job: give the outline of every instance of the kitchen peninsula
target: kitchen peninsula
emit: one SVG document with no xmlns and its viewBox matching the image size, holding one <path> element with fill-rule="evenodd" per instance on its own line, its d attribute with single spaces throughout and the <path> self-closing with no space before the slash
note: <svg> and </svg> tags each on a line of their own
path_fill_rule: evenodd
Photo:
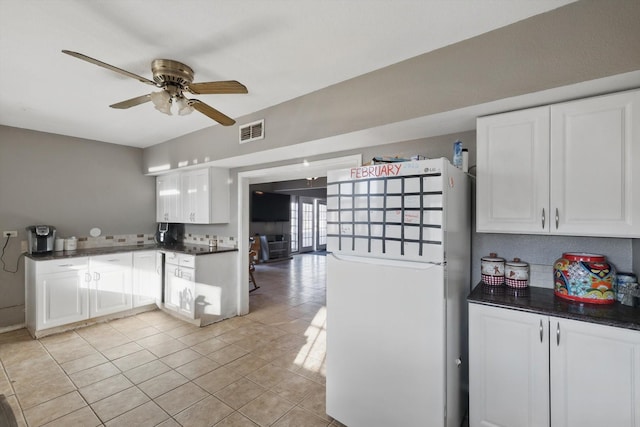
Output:
<svg viewBox="0 0 640 427">
<path fill-rule="evenodd" d="M 27 255 L 25 262 L 26 321 L 29 332 L 36 338 L 115 318 L 123 317 L 158 308 L 191 323 L 202 326 L 237 315 L 237 283 L 235 266 L 237 262 L 237 249 L 230 247 L 211 247 L 207 245 L 177 244 L 168 246 L 151 244 L 92 248 Z"/>
</svg>

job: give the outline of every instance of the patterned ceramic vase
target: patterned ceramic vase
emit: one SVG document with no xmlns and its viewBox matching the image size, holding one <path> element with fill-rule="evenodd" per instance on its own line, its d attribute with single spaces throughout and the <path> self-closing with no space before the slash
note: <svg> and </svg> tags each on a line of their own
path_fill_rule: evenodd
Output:
<svg viewBox="0 0 640 427">
<path fill-rule="evenodd" d="M 616 274 L 614 266 L 607 262 L 606 257 L 602 255 L 583 253 L 565 253 L 554 264 L 554 294 L 561 298 L 588 303 L 603 304 L 610 304 L 615 302 L 616 298 L 615 286 Z"/>
</svg>

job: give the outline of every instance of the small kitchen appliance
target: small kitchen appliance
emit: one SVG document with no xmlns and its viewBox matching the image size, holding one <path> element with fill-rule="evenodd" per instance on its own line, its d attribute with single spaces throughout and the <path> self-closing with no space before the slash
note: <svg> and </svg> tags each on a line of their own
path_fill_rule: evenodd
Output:
<svg viewBox="0 0 640 427">
<path fill-rule="evenodd" d="M 184 237 L 184 224 L 178 223 L 158 223 L 158 229 L 156 233 L 155 238 L 156 243 L 163 245 L 173 245 L 182 242 Z"/>
<path fill-rule="evenodd" d="M 26 227 L 28 245 L 27 250 L 29 254 L 38 254 L 52 252 L 54 249 L 54 245 L 56 233 L 55 227 L 47 225 L 35 225 Z"/>
</svg>

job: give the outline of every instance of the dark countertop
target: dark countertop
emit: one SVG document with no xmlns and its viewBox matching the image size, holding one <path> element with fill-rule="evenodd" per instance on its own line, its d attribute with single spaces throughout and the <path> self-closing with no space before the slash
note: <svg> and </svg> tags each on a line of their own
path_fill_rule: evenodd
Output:
<svg viewBox="0 0 640 427">
<path fill-rule="evenodd" d="M 156 250 L 168 252 L 178 252 L 190 255 L 206 255 L 233 251 L 237 251 L 237 248 L 227 247 L 209 247 L 208 245 L 186 244 L 165 245 L 153 244 L 148 245 L 142 245 L 120 246 L 79 249 L 72 251 L 56 251 L 45 254 L 25 254 L 25 256 L 35 260 L 50 260 L 79 257 L 103 255 L 116 253 L 142 251 L 147 250 Z"/>
<path fill-rule="evenodd" d="M 511 309 L 575 320 L 640 331 L 640 307 L 630 307 L 617 302 L 610 304 L 588 304 L 570 301 L 556 297 L 552 289 L 530 287 L 523 290 L 512 289 L 504 285 L 500 286 L 488 286 L 481 283 L 476 286 L 467 299 L 471 303 L 496 306 Z"/>
</svg>

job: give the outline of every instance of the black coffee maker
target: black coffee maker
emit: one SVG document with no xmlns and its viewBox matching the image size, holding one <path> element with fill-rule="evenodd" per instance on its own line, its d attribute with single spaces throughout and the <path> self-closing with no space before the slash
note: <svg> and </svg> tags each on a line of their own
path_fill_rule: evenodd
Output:
<svg viewBox="0 0 640 427">
<path fill-rule="evenodd" d="M 55 227 L 46 225 L 34 225 L 32 226 L 26 227 L 28 244 L 27 250 L 29 254 L 38 254 L 47 253 L 53 251 L 56 232 Z"/>
<path fill-rule="evenodd" d="M 184 224 L 180 223 L 158 223 L 158 229 L 155 235 L 155 240 L 157 244 L 164 245 L 173 245 L 178 244 L 183 242 L 184 236 Z"/>
</svg>

